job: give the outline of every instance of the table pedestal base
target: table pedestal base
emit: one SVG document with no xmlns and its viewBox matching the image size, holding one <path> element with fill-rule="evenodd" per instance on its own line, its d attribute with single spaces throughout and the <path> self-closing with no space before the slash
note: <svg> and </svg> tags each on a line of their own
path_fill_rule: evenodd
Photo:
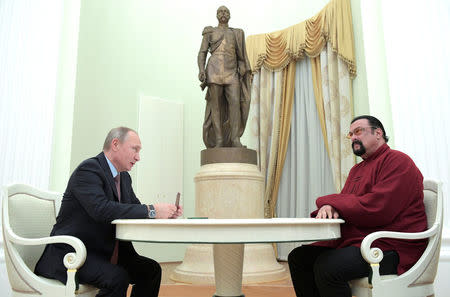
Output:
<svg viewBox="0 0 450 297">
<path fill-rule="evenodd" d="M 240 297 L 244 296 L 242 293 L 242 274 L 243 268 L 244 244 L 214 244 L 213 247 L 215 274 L 216 294 L 213 296 L 222 297 Z"/>
<path fill-rule="evenodd" d="M 249 284 L 271 282 L 286 279 L 290 276 L 284 266 L 278 263 L 275 256 L 272 244 L 268 243 L 262 244 L 245 244 L 244 251 L 244 260 L 242 280 L 243 284 Z M 215 284 L 213 250 L 212 244 L 194 244 L 187 247 L 183 262 L 170 274 L 170 279 L 176 282 L 195 284 Z"/>
</svg>

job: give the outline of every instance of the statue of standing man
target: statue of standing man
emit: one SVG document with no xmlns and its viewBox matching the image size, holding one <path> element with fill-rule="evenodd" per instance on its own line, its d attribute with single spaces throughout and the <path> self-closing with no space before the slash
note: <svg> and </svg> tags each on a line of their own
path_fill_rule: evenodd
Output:
<svg viewBox="0 0 450 297">
<path fill-rule="evenodd" d="M 226 6 L 220 6 L 217 11 L 218 27 L 206 26 L 202 33 L 203 37 L 201 47 L 198 54 L 199 78 L 202 90 L 207 86 L 205 117 L 203 127 L 203 140 L 207 148 L 218 147 L 242 147 L 240 139 L 245 129 L 250 103 L 250 93 L 251 71 L 246 51 L 244 31 L 240 29 L 227 27 L 230 16 L 230 12 Z M 208 51 L 211 53 L 205 70 L 205 64 Z"/>
</svg>

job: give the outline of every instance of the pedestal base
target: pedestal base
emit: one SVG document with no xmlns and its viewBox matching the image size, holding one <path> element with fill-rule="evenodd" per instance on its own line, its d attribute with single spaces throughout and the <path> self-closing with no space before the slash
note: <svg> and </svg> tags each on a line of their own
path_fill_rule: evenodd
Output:
<svg viewBox="0 0 450 297">
<path fill-rule="evenodd" d="M 243 270 L 242 279 L 242 284 L 248 284 L 270 282 L 287 279 L 289 275 L 285 268 L 280 264 L 276 260 L 273 249 L 272 244 L 246 244 L 244 250 Z M 215 284 L 214 271 L 213 250 L 212 245 L 206 244 L 193 244 L 187 248 L 183 262 L 177 267 L 169 277 L 174 281 L 193 284 Z"/>
<path fill-rule="evenodd" d="M 196 216 L 219 219 L 236 218 L 264 218 L 264 212 L 263 198 L 264 194 L 264 178 L 256 165 L 256 152 L 245 148 L 220 148 L 218 149 L 209 149 L 202 151 L 202 166 L 194 179 L 196 186 Z M 275 255 L 271 244 L 247 244 L 244 249 L 242 280 L 244 284 L 276 281 L 289 277 L 285 268 L 276 261 Z M 196 244 L 187 248 L 183 263 L 176 268 L 170 277 L 173 281 L 196 284 L 214 284 L 214 273 L 213 250 L 211 245 Z M 236 296 L 243 293 L 235 293 Z"/>
</svg>

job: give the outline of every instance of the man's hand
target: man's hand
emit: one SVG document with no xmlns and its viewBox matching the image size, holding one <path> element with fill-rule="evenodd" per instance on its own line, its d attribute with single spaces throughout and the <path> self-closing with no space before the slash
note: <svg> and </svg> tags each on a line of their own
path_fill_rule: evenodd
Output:
<svg viewBox="0 0 450 297">
<path fill-rule="evenodd" d="M 339 213 L 330 205 L 323 205 L 319 210 L 316 216 L 316 218 L 321 219 L 328 219 L 326 218 L 332 219 L 336 219 L 340 217 Z"/>
<path fill-rule="evenodd" d="M 178 206 L 178 207 L 173 204 L 165 203 L 156 203 L 158 204 L 154 204 L 154 206 L 156 213 L 156 219 L 174 219 L 182 215 L 183 214 L 183 210 L 181 206 Z"/>
<path fill-rule="evenodd" d="M 200 81 L 200 82 L 204 82 L 206 80 L 206 76 L 205 71 L 201 71 L 198 76 L 198 77 Z"/>
</svg>

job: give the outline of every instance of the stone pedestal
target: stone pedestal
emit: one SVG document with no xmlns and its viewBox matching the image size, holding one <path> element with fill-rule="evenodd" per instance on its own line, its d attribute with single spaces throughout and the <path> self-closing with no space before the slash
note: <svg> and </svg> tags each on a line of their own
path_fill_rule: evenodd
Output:
<svg viewBox="0 0 450 297">
<path fill-rule="evenodd" d="M 215 148 L 202 151 L 202 166 L 194 179 L 196 187 L 196 216 L 212 218 L 264 218 L 263 200 L 264 192 L 264 178 L 256 166 L 256 151 L 244 148 Z M 277 281 L 288 277 L 287 271 L 277 261 L 271 244 L 246 244 L 244 250 L 243 273 L 243 284 Z M 197 284 L 214 284 L 214 271 L 213 248 L 210 244 L 196 244 L 188 247 L 182 264 L 178 266 L 170 276 L 173 281 Z"/>
</svg>

